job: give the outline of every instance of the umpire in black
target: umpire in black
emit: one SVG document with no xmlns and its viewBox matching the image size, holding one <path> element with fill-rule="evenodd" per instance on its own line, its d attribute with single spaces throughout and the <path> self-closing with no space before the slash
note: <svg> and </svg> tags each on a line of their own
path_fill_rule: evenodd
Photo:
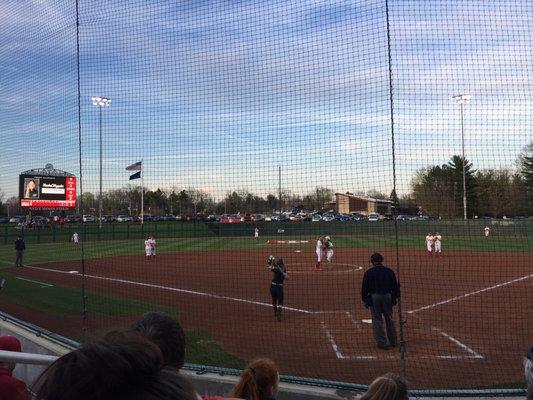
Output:
<svg viewBox="0 0 533 400">
<path fill-rule="evenodd" d="M 22 261 L 23 257 L 24 250 L 26 249 L 25 243 L 22 237 L 23 236 L 18 236 L 17 240 L 14 242 L 16 253 L 16 267 L 23 267 Z"/>
<path fill-rule="evenodd" d="M 393 270 L 383 265 L 383 256 L 379 253 L 373 253 L 370 260 L 373 266 L 365 272 L 363 279 L 361 292 L 362 298 L 366 308 L 370 308 L 372 315 L 373 334 L 378 348 L 386 350 L 397 345 L 397 336 L 394 322 L 392 318 L 393 310 L 393 305 L 396 305 L 399 294 L 399 286 L 395 274 Z M 386 325 L 387 339 L 384 333 L 382 316 L 384 317 Z"/>
</svg>

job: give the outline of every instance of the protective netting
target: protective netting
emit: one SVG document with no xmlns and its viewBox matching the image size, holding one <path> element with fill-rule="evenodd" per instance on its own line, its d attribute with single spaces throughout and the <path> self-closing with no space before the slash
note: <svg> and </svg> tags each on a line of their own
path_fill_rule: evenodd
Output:
<svg viewBox="0 0 533 400">
<path fill-rule="evenodd" d="M 0 264 L 7 283 L 0 293 L 1 310 L 78 341 L 113 327 L 126 327 L 147 310 L 160 309 L 177 316 L 188 333 L 188 362 L 236 369 L 259 354 L 274 358 L 285 375 L 366 384 L 376 375 L 389 371 L 405 373 L 411 388 L 491 388 L 522 387 L 521 362 L 533 332 L 532 176 L 533 114 L 533 3 L 527 0 L 475 1 L 196 1 L 67 1 L 41 2 L 10 0 L 0 2 L 0 215 L 26 217 L 0 225 Z M 400 342 L 387 351 L 375 347 L 370 314 L 361 301 L 361 283 L 372 253 L 379 251 L 401 281 L 401 299 L 393 313 Z M 77 177 L 77 207 L 73 210 L 19 208 L 19 174 L 48 164 Z M 284 283 L 284 308 L 280 322 L 273 314 L 270 291 L 272 274 L 265 264 L 270 254 L 285 261 L 289 277 Z M 331 265 L 325 258 L 316 269 L 316 240 L 329 235 L 335 248 Z M 24 268 L 13 268 L 13 242 L 19 234 L 25 239 Z M 155 237 L 155 256 L 145 255 L 147 236 Z M 426 236 L 432 237 L 428 254 Z"/>
</svg>

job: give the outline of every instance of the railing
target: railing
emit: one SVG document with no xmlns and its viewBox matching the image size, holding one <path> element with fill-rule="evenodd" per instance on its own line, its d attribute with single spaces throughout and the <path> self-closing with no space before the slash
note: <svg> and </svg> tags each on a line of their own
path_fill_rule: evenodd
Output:
<svg viewBox="0 0 533 400">
<path fill-rule="evenodd" d="M 49 365 L 55 361 L 60 357 L 56 356 L 29 353 L 25 353 L 0 350 L 0 362 L 14 362 L 18 364 L 44 365 Z"/>
</svg>

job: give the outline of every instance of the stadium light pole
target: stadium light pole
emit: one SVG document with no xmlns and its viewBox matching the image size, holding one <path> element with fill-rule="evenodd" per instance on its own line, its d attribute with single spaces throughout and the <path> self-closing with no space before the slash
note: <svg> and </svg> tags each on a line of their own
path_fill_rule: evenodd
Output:
<svg viewBox="0 0 533 400">
<path fill-rule="evenodd" d="M 102 148 L 102 109 L 109 106 L 111 102 L 111 99 L 97 96 L 93 96 L 91 99 L 93 105 L 98 107 L 99 113 L 99 168 L 99 211 L 98 215 L 99 223 L 99 228 L 102 229 L 102 213 L 103 209 L 102 186 L 102 165 L 103 161 Z"/>
<path fill-rule="evenodd" d="M 463 93 L 452 96 L 452 99 L 455 103 L 460 105 L 461 134 L 462 150 L 462 163 L 463 193 L 463 206 L 464 220 L 468 219 L 467 218 L 467 208 L 466 185 L 466 167 L 464 134 L 464 104 L 472 98 L 472 96 L 465 93 Z"/>
</svg>

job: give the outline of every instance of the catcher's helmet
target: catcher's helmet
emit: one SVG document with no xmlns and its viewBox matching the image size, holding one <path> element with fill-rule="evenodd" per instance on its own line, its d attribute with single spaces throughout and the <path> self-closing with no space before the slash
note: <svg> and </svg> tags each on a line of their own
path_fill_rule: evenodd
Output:
<svg viewBox="0 0 533 400">
<path fill-rule="evenodd" d="M 326 240 L 328 241 L 331 240 L 330 236 L 326 236 L 325 239 Z"/>
<path fill-rule="evenodd" d="M 276 258 L 272 255 L 269 255 L 268 259 L 267 260 L 268 263 L 272 263 L 275 259 Z"/>
</svg>

